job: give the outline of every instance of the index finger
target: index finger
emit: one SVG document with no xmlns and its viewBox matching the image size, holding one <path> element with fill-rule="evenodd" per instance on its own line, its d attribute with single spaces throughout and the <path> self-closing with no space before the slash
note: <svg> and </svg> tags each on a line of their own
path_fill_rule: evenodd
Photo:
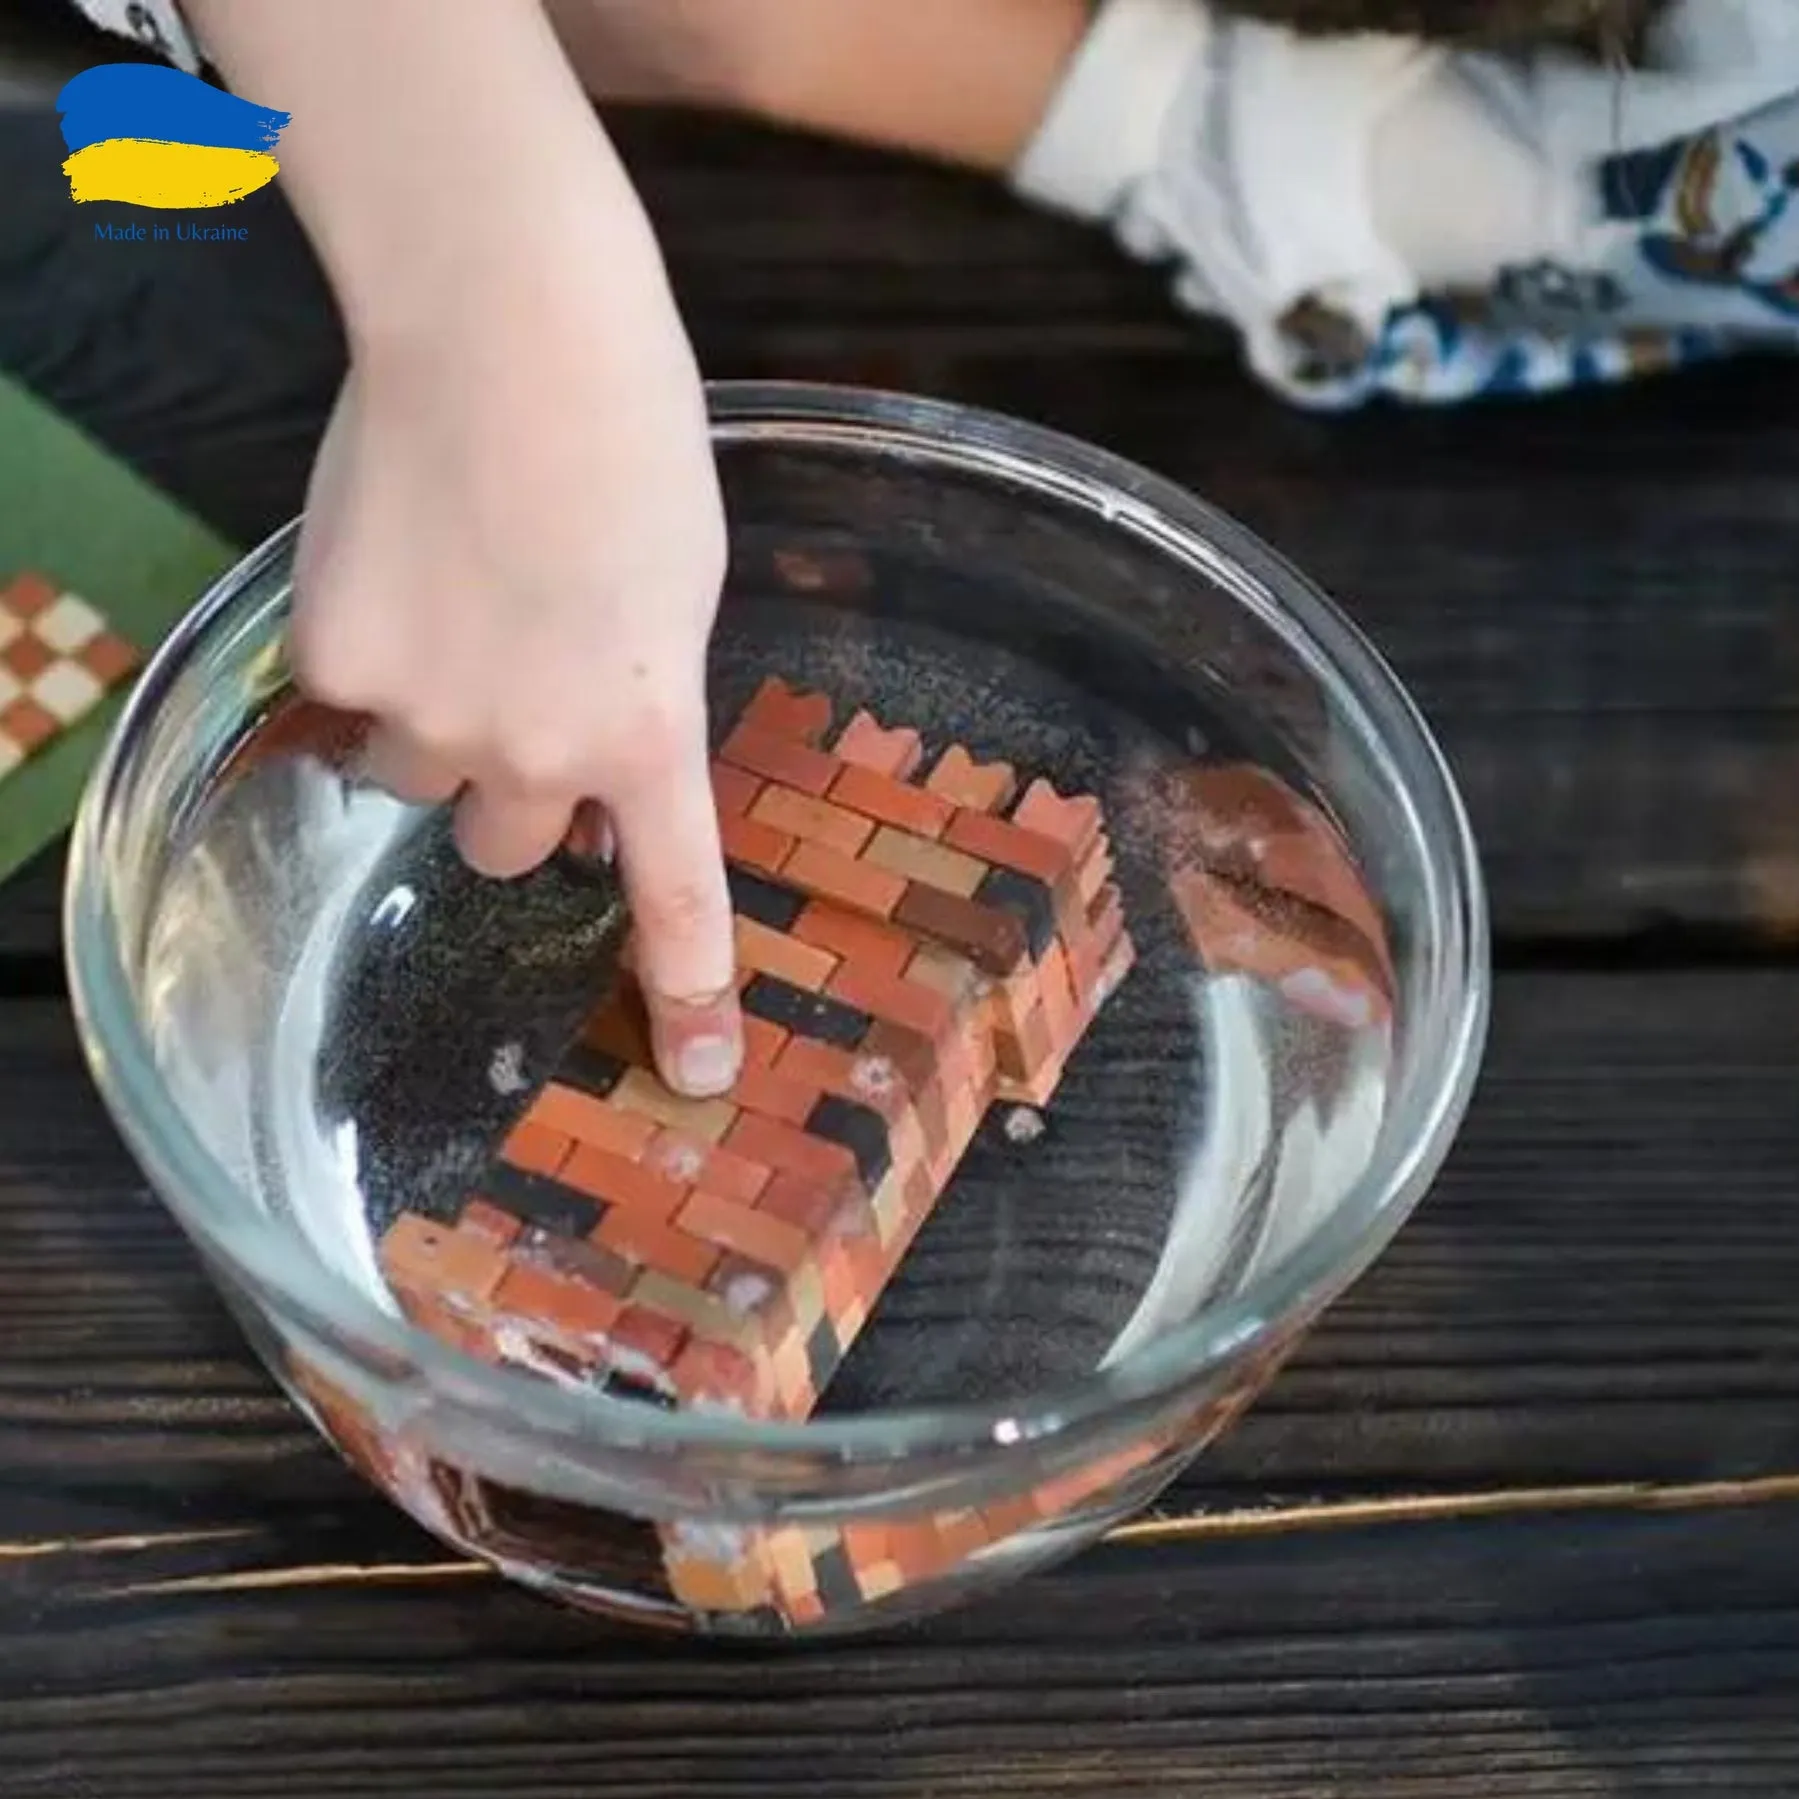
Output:
<svg viewBox="0 0 1799 1799">
<path fill-rule="evenodd" d="M 677 731 L 670 754 L 613 785 L 605 796 L 617 842 L 619 863 L 636 928 L 636 959 L 645 990 L 658 1065 L 668 1085 L 695 1098 L 721 1094 L 735 1083 L 742 1063 L 742 1026 L 737 994 L 732 910 L 710 777 L 703 711 Z"/>
</svg>

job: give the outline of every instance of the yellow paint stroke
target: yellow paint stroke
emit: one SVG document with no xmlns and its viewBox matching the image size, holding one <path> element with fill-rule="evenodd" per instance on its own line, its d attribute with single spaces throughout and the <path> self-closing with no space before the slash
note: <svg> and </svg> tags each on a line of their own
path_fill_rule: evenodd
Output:
<svg viewBox="0 0 1799 1799">
<path fill-rule="evenodd" d="M 486 1580 L 497 1577 L 494 1569 L 483 1562 L 453 1562 L 376 1564 L 325 1564 L 245 1570 L 215 1575 L 197 1575 L 126 1584 L 97 1591 L 92 1597 L 102 1600 L 314 1588 L 349 1585 L 362 1586 L 423 1585 L 471 1579 Z"/>
<path fill-rule="evenodd" d="M 1665 1484 L 1629 1482 L 1416 1495 L 1144 1518 L 1113 1529 L 1105 1540 L 1117 1545 L 1139 1547 L 1423 1523 L 1566 1514 L 1688 1512 L 1799 1503 L 1799 1473 L 1740 1479 Z M 290 1565 L 148 1580 L 97 1589 L 80 1596 L 91 1601 L 183 1595 L 211 1595 L 343 1586 L 426 1585 L 498 1578 L 485 1563 L 458 1559 L 432 1562 Z"/>
<path fill-rule="evenodd" d="M 165 209 L 199 209 L 228 205 L 266 186 L 279 173 L 277 159 L 266 152 L 118 137 L 94 143 L 71 155 L 63 164 L 75 202 L 114 201 Z"/>
<path fill-rule="evenodd" d="M 213 1544 L 255 1537 L 262 1533 L 252 1527 L 223 1527 L 190 1531 L 79 1538 L 41 1539 L 22 1542 L 0 1542 L 0 1562 L 33 1560 L 54 1557 L 134 1554 L 163 1549 Z"/>
<path fill-rule="evenodd" d="M 1114 1543 L 1148 1545 L 1216 1539 L 1283 1535 L 1308 1531 L 1575 1513 L 1690 1511 L 1799 1503 L 1799 1475 L 1784 1474 L 1737 1480 L 1664 1484 L 1627 1482 L 1418 1495 L 1141 1518 L 1115 1528 L 1106 1539 Z"/>
</svg>

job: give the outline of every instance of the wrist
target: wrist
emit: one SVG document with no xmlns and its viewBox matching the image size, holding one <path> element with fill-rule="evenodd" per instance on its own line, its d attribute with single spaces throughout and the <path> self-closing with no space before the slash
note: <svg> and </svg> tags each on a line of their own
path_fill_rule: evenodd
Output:
<svg viewBox="0 0 1799 1799">
<path fill-rule="evenodd" d="M 495 189 L 472 201 L 453 196 L 414 215 L 389 237 L 375 233 L 349 251 L 327 257 L 351 352 L 356 357 L 404 353 L 415 347 L 484 340 L 528 351 L 531 333 L 563 320 L 571 328 L 627 339 L 666 327 L 676 312 L 658 244 L 622 170 L 597 158 L 572 164 L 566 157 L 511 190 Z"/>
</svg>

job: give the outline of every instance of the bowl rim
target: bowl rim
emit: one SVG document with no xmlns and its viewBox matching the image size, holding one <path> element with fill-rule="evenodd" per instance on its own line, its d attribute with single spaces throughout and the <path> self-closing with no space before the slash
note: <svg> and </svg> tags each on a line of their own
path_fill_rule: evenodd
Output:
<svg viewBox="0 0 1799 1799">
<path fill-rule="evenodd" d="M 312 1258 L 295 1256 L 287 1227 L 243 1203 L 240 1188 L 170 1101 L 137 1009 L 100 873 L 128 752 L 177 672 L 289 550 L 301 521 L 291 521 L 219 576 L 155 653 L 115 723 L 83 796 L 73 834 L 64 893 L 65 963 L 83 1050 L 105 1105 L 167 1206 L 207 1260 L 222 1266 L 251 1297 L 361 1360 L 394 1358 L 461 1404 L 580 1443 L 636 1453 L 751 1452 L 797 1471 L 824 1458 L 857 1463 L 1036 1443 L 1101 1423 L 1120 1409 L 1176 1398 L 1225 1365 L 1282 1341 L 1359 1275 L 1384 1248 L 1434 1179 L 1471 1098 L 1485 1042 L 1491 988 L 1487 903 L 1473 832 L 1445 758 L 1399 678 L 1334 601 L 1245 527 L 1173 482 L 1081 440 L 983 408 L 853 387 L 793 382 L 715 382 L 707 385 L 715 445 L 773 439 L 846 445 L 1005 481 L 1088 511 L 1214 579 L 1228 571 L 1231 595 L 1280 632 L 1392 759 L 1428 874 L 1442 994 L 1431 1051 L 1399 1093 L 1376 1155 L 1321 1223 L 1238 1294 L 1077 1380 L 996 1402 L 907 1407 L 802 1423 L 764 1423 L 718 1413 L 657 1410 L 480 1363 L 379 1305 Z"/>
</svg>

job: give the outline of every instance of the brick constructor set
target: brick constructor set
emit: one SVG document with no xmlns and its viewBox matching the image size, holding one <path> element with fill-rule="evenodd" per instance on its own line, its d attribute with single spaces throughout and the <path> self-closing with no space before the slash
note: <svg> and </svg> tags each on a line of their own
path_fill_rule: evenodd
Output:
<svg viewBox="0 0 1799 1799">
<path fill-rule="evenodd" d="M 414 1320 L 475 1355 L 529 1365 L 669 1403 L 797 1422 L 809 1415 L 995 1100 L 1044 1105 L 1093 1016 L 1129 969 L 1133 955 L 1097 800 L 1067 797 L 952 745 L 927 767 L 919 735 L 858 713 L 832 741 L 831 701 L 766 682 L 718 752 L 713 779 L 734 895 L 748 1059 L 734 1091 L 711 1103 L 677 1099 L 653 1074 L 641 998 L 627 976 L 525 1114 L 454 1224 L 402 1213 L 380 1246 L 386 1277 Z M 811 1556 L 731 1558 L 681 1552 L 670 1536 L 670 1577 L 683 1600 L 712 1611 L 776 1604 L 798 1619 L 819 1603 Z M 924 1557 L 862 1554 L 852 1571 L 867 1598 L 921 1574 Z M 992 1531 L 971 1514 L 934 1550 L 955 1561 Z"/>
<path fill-rule="evenodd" d="M 994 1101 L 1046 1104 L 1082 1034 L 1133 961 L 1098 801 L 1058 793 L 952 745 L 927 768 L 919 735 L 858 713 L 833 741 L 830 700 L 769 681 L 720 750 L 713 777 L 734 896 L 749 1059 L 732 1094 L 708 1104 L 678 1100 L 653 1075 L 640 997 L 626 979 L 534 1101 L 453 1223 L 403 1213 L 384 1236 L 381 1260 L 396 1295 L 419 1324 L 468 1352 L 653 1400 L 795 1422 L 809 1416 Z M 1380 917 L 1330 822 L 1267 773 L 1241 767 L 1192 769 L 1169 800 L 1168 888 L 1206 965 L 1265 978 L 1299 1004 L 1354 1027 L 1389 1017 L 1393 976 Z M 799 1626 L 949 1572 L 974 1552 L 1111 1488 L 1156 1455 L 1145 1443 L 996 1505 L 838 1529 L 662 1530 L 662 1560 L 675 1597 L 707 1613 L 766 1611 Z M 30 572 L 0 588 L 0 779 L 54 743 L 133 673 L 140 657 L 87 602 Z M 343 1445 L 388 1485 L 396 1453 L 310 1370 L 295 1370 Z M 489 1534 L 479 1518 L 448 1516 L 468 1536 Z"/>
</svg>

